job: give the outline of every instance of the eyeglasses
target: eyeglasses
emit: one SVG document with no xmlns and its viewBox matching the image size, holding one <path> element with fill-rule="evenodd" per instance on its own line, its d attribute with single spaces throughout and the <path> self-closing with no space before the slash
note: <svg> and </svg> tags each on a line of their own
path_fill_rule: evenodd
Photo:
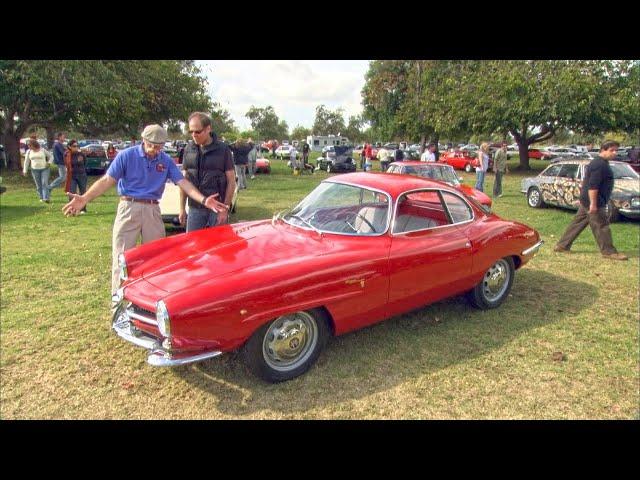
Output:
<svg viewBox="0 0 640 480">
<path fill-rule="evenodd" d="M 195 134 L 200 135 L 204 130 L 204 128 L 200 130 L 189 130 L 189 134 Z"/>
<path fill-rule="evenodd" d="M 155 150 L 161 150 L 164 148 L 164 144 L 155 144 L 145 141 L 145 146 L 149 148 L 153 148 Z"/>
</svg>

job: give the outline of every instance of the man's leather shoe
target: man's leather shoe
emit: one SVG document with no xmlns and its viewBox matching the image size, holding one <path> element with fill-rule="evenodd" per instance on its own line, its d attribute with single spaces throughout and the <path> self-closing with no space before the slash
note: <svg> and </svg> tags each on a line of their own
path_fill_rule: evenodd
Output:
<svg viewBox="0 0 640 480">
<path fill-rule="evenodd" d="M 610 254 L 603 254 L 603 257 L 606 258 L 614 260 L 622 260 L 620 261 L 628 260 L 628 258 L 626 255 L 619 253 L 612 253 Z"/>
<path fill-rule="evenodd" d="M 571 253 L 569 249 L 567 249 L 558 245 L 555 245 L 554 249 L 554 252 L 565 253 Z"/>
</svg>

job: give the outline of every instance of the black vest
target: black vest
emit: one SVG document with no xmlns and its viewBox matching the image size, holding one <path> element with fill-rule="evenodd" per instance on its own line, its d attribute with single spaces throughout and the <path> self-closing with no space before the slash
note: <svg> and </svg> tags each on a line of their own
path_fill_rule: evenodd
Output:
<svg viewBox="0 0 640 480">
<path fill-rule="evenodd" d="M 184 171 L 185 178 L 191 182 L 204 195 L 207 197 L 218 192 L 219 196 L 215 199 L 223 203 L 225 199 L 227 183 L 225 171 L 225 158 L 230 162 L 232 169 L 233 167 L 231 152 L 227 145 L 217 140 L 217 138 L 214 134 L 212 143 L 201 148 L 196 143 L 188 144 L 184 149 L 182 163 L 182 167 Z M 188 197 L 189 208 L 207 208 Z"/>
</svg>

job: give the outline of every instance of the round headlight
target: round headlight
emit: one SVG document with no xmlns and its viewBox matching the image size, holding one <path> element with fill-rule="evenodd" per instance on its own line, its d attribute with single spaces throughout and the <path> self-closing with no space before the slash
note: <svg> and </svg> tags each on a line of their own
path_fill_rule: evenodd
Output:
<svg viewBox="0 0 640 480">
<path fill-rule="evenodd" d="M 125 281 L 128 277 L 127 266 L 125 258 L 123 253 L 122 253 L 118 255 L 118 260 L 120 271 L 120 279 Z"/>
<path fill-rule="evenodd" d="M 171 334 L 169 313 L 164 302 L 161 300 L 156 303 L 156 317 L 160 333 L 166 338 L 170 338 Z"/>
<path fill-rule="evenodd" d="M 635 207 L 640 206 L 640 197 L 633 197 L 631 201 L 631 206 Z"/>
</svg>

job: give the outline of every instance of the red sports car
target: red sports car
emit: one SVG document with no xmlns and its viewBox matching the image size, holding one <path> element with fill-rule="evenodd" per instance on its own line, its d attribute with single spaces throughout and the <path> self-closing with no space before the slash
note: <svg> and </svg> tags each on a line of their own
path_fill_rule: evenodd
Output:
<svg viewBox="0 0 640 480">
<path fill-rule="evenodd" d="M 451 152 L 445 152 L 441 153 L 438 161 L 450 165 L 456 169 L 463 170 L 468 173 L 472 172 L 477 164 L 477 157 L 471 155 L 466 151 L 462 151 L 459 150 Z"/>
<path fill-rule="evenodd" d="M 414 175 L 444 182 L 456 188 L 465 194 L 473 198 L 480 203 L 490 208 L 492 205 L 492 199 L 482 192 L 470 186 L 461 184 L 461 178 L 459 178 L 452 166 L 446 164 L 434 162 L 408 161 L 394 162 L 389 165 L 386 173 L 394 173 Z"/>
<path fill-rule="evenodd" d="M 549 160 L 555 156 L 549 152 L 548 152 L 533 148 L 528 150 L 528 154 L 529 158 L 548 160 Z"/>
<path fill-rule="evenodd" d="M 241 350 L 250 369 L 265 380 L 275 382 L 291 379 L 307 371 L 318 357 L 328 338 L 349 332 L 454 295 L 466 294 L 473 305 L 482 309 L 495 308 L 508 299 L 516 271 L 528 262 L 543 244 L 537 231 L 525 225 L 488 213 L 477 202 L 444 183 L 406 175 L 361 172 L 335 176 L 323 181 L 294 208 L 275 215 L 272 219 L 217 226 L 154 241 L 126 251 L 119 259 L 124 281 L 114 296 L 113 330 L 123 339 L 149 350 L 148 363 L 155 366 L 175 366 L 215 357 L 225 352 Z"/>
</svg>

